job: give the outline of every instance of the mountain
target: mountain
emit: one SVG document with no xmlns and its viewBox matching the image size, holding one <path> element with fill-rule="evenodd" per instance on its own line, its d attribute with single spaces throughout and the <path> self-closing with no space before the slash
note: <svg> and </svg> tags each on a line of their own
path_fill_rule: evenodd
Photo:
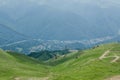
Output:
<svg viewBox="0 0 120 80">
<path fill-rule="evenodd" d="M 109 80 L 111 79 L 116 80 L 116 78 L 119 79 L 120 71 L 120 57 L 119 53 L 120 49 L 120 44 L 118 43 L 112 43 L 110 44 L 106 44 L 97 46 L 88 50 L 85 50 L 77 52 L 72 52 L 68 54 L 59 56 L 56 58 L 52 58 L 47 61 L 43 62 L 40 61 L 42 60 L 37 60 L 21 54 L 9 51 L 6 52 L 2 50 L 0 50 L 0 73 L 1 71 L 0 78 L 2 80 L 10 80 L 17 79 L 26 80 L 30 79 L 45 80 Z"/>
<path fill-rule="evenodd" d="M 15 29 L 22 33 L 23 33 L 34 38 L 39 38 L 47 40 L 54 40 L 52 39 L 59 40 L 76 40 L 91 39 L 100 37 L 113 36 L 118 35 L 119 27 L 119 22 L 118 17 L 120 16 L 115 16 L 113 15 L 118 15 L 120 14 L 111 13 L 112 10 L 99 8 L 98 6 L 89 6 L 90 9 L 92 13 L 91 13 L 84 11 L 85 14 L 77 14 L 72 12 L 59 10 L 49 8 L 45 6 L 43 6 L 35 8 L 27 13 L 26 14 L 25 16 L 17 20 L 17 26 L 23 26 Z M 120 10 L 115 8 L 115 12 L 118 13 L 120 13 L 120 12 L 117 11 Z M 112 14 L 109 14 L 110 13 Z M 27 28 L 28 27 L 30 28 Z M 97 35 L 94 35 L 95 34 Z"/>
<path fill-rule="evenodd" d="M 23 1 L 25 0 L 18 1 L 12 0 L 12 1 L 6 0 L 8 1 L 1 1 L 1 3 L 0 12 L 9 17 L 9 19 L 5 19 L 7 23 L 5 24 L 10 24 L 10 28 L 11 27 L 18 32 L 36 39 L 51 40 L 87 40 L 109 36 L 117 36 L 119 32 L 120 28 L 119 29 L 120 23 L 119 25 L 120 22 L 119 17 L 120 19 L 119 13 L 120 15 L 120 11 L 119 4 L 118 6 L 119 1 L 108 1 L 99 0 L 101 1 L 89 0 L 85 0 L 87 1 L 81 0 L 72 0 L 70 1 L 66 0 L 62 0 L 58 1 L 54 0 L 48 1 L 49 0 L 42 1 L 44 0 L 36 0 L 28 1 L 30 0 Z M 13 2 L 17 3 L 12 5 L 11 6 L 12 3 Z M 21 5 L 22 3 L 22 7 Z"/>
<path fill-rule="evenodd" d="M 27 38 L 25 36 L 17 32 L 3 24 L 0 24 L 0 45 L 3 45 L 11 43 L 18 41 L 25 40 Z"/>
<path fill-rule="evenodd" d="M 4 25 L 1 26 L 6 26 L 10 29 L 11 27 L 12 32 L 18 32 L 16 33 L 11 33 L 13 34 L 17 34 L 12 38 L 11 39 L 12 36 L 10 35 L 3 37 L 6 34 L 10 34 L 8 31 L 8 33 L 4 30 L 2 30 L 2 33 L 5 32 L 7 33 L 1 34 L 0 41 L 1 39 L 0 47 L 6 50 L 13 50 L 21 53 L 25 53 L 28 54 L 35 51 L 48 50 L 63 50 L 66 46 L 70 49 L 84 49 L 89 48 L 92 46 L 102 43 L 114 42 L 119 41 L 120 30 L 119 25 L 120 27 L 120 18 L 119 13 L 120 15 L 120 9 L 117 1 L 106 0 L 106 1 L 102 0 L 98 1 L 92 0 L 70 0 L 72 1 L 64 0 L 59 0 L 61 1 L 55 0 L 50 0 L 52 1 L 44 0 L 20 0 L 22 1 L 10 0 L 12 1 L 7 0 L 5 1 L 1 0 L 0 5 L 1 3 L 0 10 L 0 23 Z M 21 39 L 22 35 L 25 39 Z M 25 36 L 29 36 L 29 38 L 27 37 Z"/>
</svg>

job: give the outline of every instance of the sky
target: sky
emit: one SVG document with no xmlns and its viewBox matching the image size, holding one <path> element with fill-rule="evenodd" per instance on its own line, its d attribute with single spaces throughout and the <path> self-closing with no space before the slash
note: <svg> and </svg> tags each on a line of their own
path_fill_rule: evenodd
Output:
<svg viewBox="0 0 120 80">
<path fill-rule="evenodd" d="M 84 4 L 82 3 L 89 4 L 97 4 L 101 6 L 105 5 L 108 6 L 119 5 L 120 4 L 120 0 L 0 0 L 0 6 L 5 6 L 12 5 L 25 4 L 29 4 L 33 5 L 31 4 L 44 5 L 48 5 L 57 3 L 62 4 L 66 4 L 75 3 L 79 3 L 82 4 L 80 3 Z"/>
<path fill-rule="evenodd" d="M 74 12 L 79 13 L 80 9 L 81 11 L 85 8 L 83 7 L 88 7 L 89 9 L 89 5 L 91 6 L 92 4 L 93 8 L 95 6 L 102 8 L 109 8 L 116 7 L 120 7 L 120 0 L 0 0 L 0 11 L 3 12 L 3 11 L 7 13 L 16 19 L 19 17 L 20 17 L 26 13 L 28 11 L 30 10 L 28 9 L 32 9 L 32 8 L 37 6 L 38 7 L 45 6 L 54 8 L 60 10 L 69 10 Z"/>
</svg>

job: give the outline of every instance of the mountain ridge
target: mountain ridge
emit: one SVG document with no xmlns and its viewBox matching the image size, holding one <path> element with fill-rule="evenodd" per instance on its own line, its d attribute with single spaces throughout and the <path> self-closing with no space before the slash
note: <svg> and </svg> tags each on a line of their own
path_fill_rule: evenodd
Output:
<svg viewBox="0 0 120 80">
<path fill-rule="evenodd" d="M 116 4 L 116 2 L 110 1 L 106 1 L 105 4 L 109 4 L 110 6 L 101 4 L 105 1 L 95 1 L 94 3 L 90 3 L 94 1 L 73 1 L 69 2 L 68 0 L 66 1 L 57 1 L 59 2 L 52 0 L 54 1 L 45 1 L 45 2 L 50 4 L 57 3 L 53 5 L 42 4 L 44 5 L 38 5 L 35 1 L 29 5 L 25 4 L 29 1 L 20 1 L 20 3 L 17 2 L 15 3 L 19 5 L 12 5 L 18 7 L 13 7 L 9 10 L 13 10 L 12 11 L 17 13 L 15 14 L 8 10 L 10 8 L 8 8 L 3 7 L 4 10 L 3 11 L 0 7 L 0 11 L 4 13 L 7 16 L 11 16 L 9 17 L 13 20 L 6 19 L 6 24 L 10 24 L 10 28 L 11 27 L 15 30 L 23 34 L 31 37 L 43 39 L 48 40 L 57 40 L 55 39 L 62 40 L 77 40 L 98 38 L 99 37 L 114 36 L 118 35 L 120 22 L 119 21 L 119 6 L 111 5 L 112 4 Z M 23 7 L 25 7 L 25 10 L 21 11 L 20 4 L 21 4 L 24 3 Z M 64 4 L 63 6 L 59 5 L 56 6 L 56 4 L 62 4 L 62 2 L 67 2 L 66 7 Z M 7 7 L 10 5 L 8 0 L 8 4 L 6 4 L 5 6 L 7 5 Z M 17 11 L 17 8 L 20 8 L 20 11 Z M 14 19 L 14 17 L 19 17 L 16 19 Z M 40 3 L 44 3 L 41 0 Z M 108 6 L 104 8 L 103 7 L 103 6 Z M 73 2 L 72 4 L 70 3 Z M 102 7 L 99 6 L 101 5 Z"/>
<path fill-rule="evenodd" d="M 0 38 L 1 42 L 0 40 L 0 45 L 4 45 L 7 44 L 18 41 L 23 40 L 27 39 L 25 38 L 27 37 L 15 31 L 9 27 L 3 24 L 0 24 Z"/>
</svg>

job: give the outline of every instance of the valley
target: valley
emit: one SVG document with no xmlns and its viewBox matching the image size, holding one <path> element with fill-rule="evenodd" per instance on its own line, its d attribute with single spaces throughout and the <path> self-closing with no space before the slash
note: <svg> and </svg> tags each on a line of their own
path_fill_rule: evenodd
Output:
<svg viewBox="0 0 120 80">
<path fill-rule="evenodd" d="M 62 50 L 66 47 L 73 50 L 79 50 L 88 49 L 96 45 L 113 42 L 119 42 L 120 38 L 120 30 L 119 26 L 120 26 L 119 16 L 120 12 L 119 7 L 116 2 L 109 1 L 97 1 L 91 0 L 84 2 L 84 0 L 77 1 L 71 0 L 70 2 L 67 0 L 66 1 L 62 0 L 61 1 L 51 0 L 52 1 L 45 0 L 45 3 L 43 0 L 37 1 L 39 0 L 23 0 L 19 1 L 14 0 L 8 1 L 10 0 L 3 1 L 1 0 L 0 5 L 1 3 L 0 10 L 0 48 L 4 49 L 5 50 L 11 50 L 25 54 L 29 54 L 32 52 L 44 50 Z M 109 3 L 109 6 L 107 6 L 107 2 Z M 15 4 L 11 5 L 11 4 L 15 2 Z M 104 2 L 105 4 L 106 5 L 101 4 Z M 113 5 L 110 4 L 115 4 Z"/>
<path fill-rule="evenodd" d="M 98 38 L 87 40 L 64 40 L 66 41 L 62 40 L 50 40 L 34 39 L 28 39 L 30 38 L 26 39 L 23 39 L 23 40 L 10 43 L 2 45 L 0 45 L 0 49 L 1 48 L 5 50 L 11 50 L 25 54 L 30 54 L 32 52 L 36 52 L 44 50 L 52 50 L 50 51 L 59 50 L 65 50 L 63 49 L 68 48 L 70 50 L 81 50 L 88 49 L 96 45 L 98 45 L 102 43 L 117 42 L 120 40 L 116 37 L 120 37 L 118 36 L 106 36 L 108 37 Z M 1 42 L 3 43 L 2 40 Z"/>
<path fill-rule="evenodd" d="M 5 52 L 7 51 L 0 50 L 0 73 L 1 71 L 0 78 L 2 80 L 111 80 L 108 78 L 113 78 L 113 80 L 117 80 L 117 79 L 120 74 L 120 58 L 116 58 L 119 57 L 120 57 L 119 50 L 120 52 L 120 44 L 118 43 L 110 43 L 112 44 L 107 44 L 99 45 L 98 47 L 85 50 L 77 52 L 73 52 L 65 55 L 66 56 L 62 56 L 62 55 L 55 59 L 56 58 L 52 58 L 46 61 L 37 60 L 34 58 L 29 57 L 21 54 L 9 51 Z"/>
<path fill-rule="evenodd" d="M 120 0 L 0 0 L 0 80 L 120 80 Z"/>
</svg>

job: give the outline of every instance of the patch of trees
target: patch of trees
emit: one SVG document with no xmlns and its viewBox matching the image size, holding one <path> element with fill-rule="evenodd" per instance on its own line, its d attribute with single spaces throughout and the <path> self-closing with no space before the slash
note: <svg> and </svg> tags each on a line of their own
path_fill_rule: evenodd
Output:
<svg viewBox="0 0 120 80">
<path fill-rule="evenodd" d="M 39 60 L 45 61 L 51 59 L 52 58 L 57 59 L 59 56 L 64 55 L 69 53 L 69 50 L 67 49 L 63 50 L 59 50 L 51 51 L 45 50 L 37 52 L 31 52 L 28 56 L 35 58 Z"/>
</svg>

